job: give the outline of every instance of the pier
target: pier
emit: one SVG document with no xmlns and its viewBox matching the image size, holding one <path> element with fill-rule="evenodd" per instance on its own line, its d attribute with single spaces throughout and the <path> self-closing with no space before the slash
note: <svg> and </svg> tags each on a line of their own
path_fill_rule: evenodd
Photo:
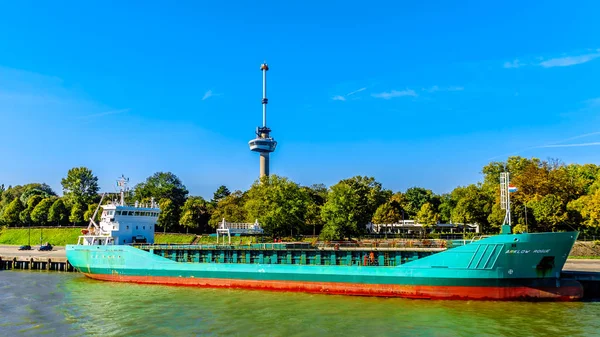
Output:
<svg viewBox="0 0 600 337">
<path fill-rule="evenodd" d="M 72 272 L 76 271 L 67 260 L 65 253 L 64 247 L 53 247 L 53 251 L 38 251 L 34 246 L 32 250 L 24 251 L 19 251 L 17 246 L 0 246 L 0 270 L 20 269 L 21 270 L 42 270 L 55 271 Z"/>
</svg>

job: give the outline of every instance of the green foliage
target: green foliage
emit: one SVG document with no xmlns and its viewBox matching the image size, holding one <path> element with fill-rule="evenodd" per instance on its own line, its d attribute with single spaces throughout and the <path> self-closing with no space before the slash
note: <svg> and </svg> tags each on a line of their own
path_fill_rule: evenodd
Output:
<svg viewBox="0 0 600 337">
<path fill-rule="evenodd" d="M 327 201 L 321 211 L 321 215 L 325 223 L 325 225 L 321 233 L 321 238 L 325 240 L 336 240 L 359 233 L 360 231 L 360 226 L 366 224 L 362 222 L 361 216 L 364 211 L 360 208 L 361 197 L 355 189 L 345 182 L 341 182 L 331 187 L 328 196 Z"/>
<path fill-rule="evenodd" d="M 179 178 L 174 174 L 170 172 L 157 172 L 146 179 L 146 181 L 135 186 L 134 191 L 135 198 L 140 201 L 148 200 L 153 197 L 157 200 L 169 199 L 173 203 L 179 213 L 179 210 L 185 203 L 188 191 Z"/>
<path fill-rule="evenodd" d="M 189 197 L 186 201 L 182 209 L 182 213 L 180 223 L 186 228 L 186 232 L 190 229 L 200 229 L 204 231 L 208 230 L 209 211 L 209 207 L 207 202 L 201 197 Z"/>
<path fill-rule="evenodd" d="M 31 219 L 33 223 L 40 226 L 44 226 L 48 224 L 48 217 L 50 208 L 54 201 L 52 198 L 45 198 L 37 204 L 31 213 Z"/>
<path fill-rule="evenodd" d="M 455 206 L 454 207 L 451 212 L 451 219 L 453 223 L 462 224 L 479 224 L 484 232 L 485 231 L 489 230 L 489 226 L 488 217 L 489 213 L 492 208 L 492 201 L 484 191 L 478 186 L 472 184 L 465 187 L 457 187 L 451 194 L 451 198 Z"/>
<path fill-rule="evenodd" d="M 443 223 L 449 223 L 451 220 L 451 216 L 452 210 L 455 206 L 455 202 L 452 198 L 450 194 L 443 194 L 440 198 L 440 204 L 438 208 L 438 210 L 440 217 L 440 221 Z"/>
<path fill-rule="evenodd" d="M 566 210 L 566 206 L 561 198 L 553 194 L 548 194 L 544 196 L 530 201 L 527 205 L 532 210 L 539 229 L 546 231 L 555 231 L 561 229 L 566 222 L 568 218 Z"/>
<path fill-rule="evenodd" d="M 327 199 L 327 195 L 328 191 L 326 186 L 322 184 L 314 184 L 310 186 L 303 186 L 302 188 L 308 197 L 307 211 L 306 212 L 305 219 L 306 225 L 313 226 L 313 235 L 316 235 L 316 227 L 324 225 L 324 223 L 321 217 L 321 209 Z"/>
<path fill-rule="evenodd" d="M 251 222 L 257 219 L 266 233 L 280 236 L 289 233 L 292 237 L 293 233 L 298 234 L 301 229 L 305 224 L 305 216 L 307 212 L 307 207 L 309 203 L 309 197 L 305 190 L 301 188 L 295 183 L 285 178 L 275 175 L 271 175 L 262 178 L 260 181 L 256 181 L 247 192 L 247 199 L 244 205 L 247 215 L 246 221 Z"/>
<path fill-rule="evenodd" d="M 216 204 L 222 200 L 226 197 L 230 195 L 231 193 L 227 187 L 223 185 L 222 185 L 214 192 L 212 201 L 210 201 L 214 204 Z"/>
<path fill-rule="evenodd" d="M 390 200 L 379 206 L 376 210 L 374 214 L 371 222 L 378 224 L 388 224 L 399 223 L 403 218 L 403 210 L 400 203 L 397 198 L 392 197 Z"/>
<path fill-rule="evenodd" d="M 325 224 L 321 236 L 325 239 L 340 239 L 344 237 L 356 235 L 362 235 L 366 229 L 365 226 L 372 218 L 377 208 L 388 200 L 392 195 L 391 191 L 383 189 L 380 183 L 371 177 L 366 177 L 357 176 L 343 180 L 331 187 L 326 201 L 321 210 L 321 216 Z"/>
<path fill-rule="evenodd" d="M 159 214 L 158 223 L 163 229 L 164 232 L 178 225 L 179 219 L 179 211 L 176 205 L 169 199 L 162 199 L 159 204 L 161 211 Z"/>
<path fill-rule="evenodd" d="M 88 204 L 87 209 L 84 213 L 83 218 L 85 222 L 89 222 L 92 217 L 96 211 L 98 209 L 98 211 L 94 220 L 97 224 L 99 222 L 101 218 L 101 214 L 102 210 L 98 208 L 98 204 L 99 203 L 95 203 L 91 204 Z"/>
<path fill-rule="evenodd" d="M 69 220 L 73 225 L 81 224 L 85 221 L 84 218 L 84 207 L 81 203 L 76 203 L 72 205 L 71 211 L 69 216 Z"/>
<path fill-rule="evenodd" d="M 573 201 L 568 204 L 568 208 L 577 212 L 581 217 L 583 221 L 583 225 L 589 228 L 598 229 L 600 228 L 600 190 L 598 190 L 590 195 L 583 196 L 578 199 Z"/>
<path fill-rule="evenodd" d="M 407 214 L 412 218 L 414 218 L 425 203 L 432 203 L 434 196 L 433 191 L 418 187 L 410 187 L 404 194 L 404 200 L 405 204 L 404 208 Z"/>
<path fill-rule="evenodd" d="M 56 195 L 49 186 L 45 184 L 42 184 L 38 187 L 31 187 L 26 190 L 20 197 L 21 202 L 25 205 L 32 196 L 40 196 L 41 198 L 42 199 Z"/>
<path fill-rule="evenodd" d="M 98 178 L 94 176 L 91 170 L 85 167 L 77 167 L 69 170 L 66 177 L 61 180 L 64 195 L 70 202 L 72 204 L 78 203 L 83 204 L 87 204 L 98 200 Z"/>
<path fill-rule="evenodd" d="M 27 207 L 22 211 L 20 212 L 19 217 L 22 224 L 29 224 L 32 222 L 31 215 L 34 209 L 40 201 L 41 202 L 44 198 L 41 196 L 43 195 L 35 194 L 33 195 L 27 199 L 27 204 L 26 202 Z"/>
<path fill-rule="evenodd" d="M 23 211 L 24 207 L 18 197 L 14 197 L 13 201 L 8 204 L 4 210 L 2 215 L 3 221 L 6 225 L 11 226 L 16 226 L 20 224 L 20 219 L 19 214 Z"/>
<path fill-rule="evenodd" d="M 48 219 L 49 223 L 56 225 L 60 225 L 66 223 L 69 217 L 69 213 L 62 199 L 58 198 L 52 205 L 49 210 Z"/>
<path fill-rule="evenodd" d="M 224 219 L 228 222 L 242 222 L 246 221 L 247 215 L 244 205 L 246 199 L 244 195 L 241 191 L 235 191 L 235 192 L 219 201 L 213 211 L 209 221 L 209 225 L 216 228 L 220 222 Z"/>
<path fill-rule="evenodd" d="M 439 214 L 437 212 L 434 207 L 431 203 L 427 202 L 427 203 L 423 204 L 416 217 L 418 223 L 423 225 L 425 227 L 430 227 L 438 223 L 440 218 Z"/>
</svg>

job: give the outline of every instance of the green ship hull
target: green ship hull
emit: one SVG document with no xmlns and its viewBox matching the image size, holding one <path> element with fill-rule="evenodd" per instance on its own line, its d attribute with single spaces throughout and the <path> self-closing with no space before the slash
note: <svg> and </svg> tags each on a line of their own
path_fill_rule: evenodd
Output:
<svg viewBox="0 0 600 337">
<path fill-rule="evenodd" d="M 222 287 L 353 295 L 437 299 L 512 300 L 543 300 L 566 301 L 581 299 L 583 292 L 581 285 L 576 281 L 560 279 L 560 274 L 577 236 L 577 232 L 557 233 L 509 234 L 498 235 L 439 252 L 419 252 L 415 250 L 356 249 L 322 250 L 314 248 L 291 248 L 272 247 L 237 248 L 226 246 L 193 246 L 171 247 L 152 245 L 139 248 L 127 245 L 69 245 L 66 249 L 68 260 L 75 268 L 90 278 L 112 281 L 206 287 Z"/>
</svg>

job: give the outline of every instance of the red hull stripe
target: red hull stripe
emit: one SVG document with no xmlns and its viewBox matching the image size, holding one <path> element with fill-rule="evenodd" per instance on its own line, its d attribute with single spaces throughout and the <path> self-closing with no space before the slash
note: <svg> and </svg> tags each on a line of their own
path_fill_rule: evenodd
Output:
<svg viewBox="0 0 600 337">
<path fill-rule="evenodd" d="M 473 300 L 536 300 L 571 301 L 580 299 L 583 295 L 583 290 L 580 284 L 574 285 L 572 284 L 556 288 L 537 288 L 521 286 L 517 287 L 491 287 L 457 286 L 397 285 L 324 282 L 272 281 L 229 279 L 164 277 L 148 276 L 133 276 L 98 274 L 84 274 L 88 277 L 100 280 L 138 283 L 219 288 L 234 288 L 317 293 L 328 294 L 389 297 L 417 298 L 422 299 L 450 299 Z"/>
</svg>

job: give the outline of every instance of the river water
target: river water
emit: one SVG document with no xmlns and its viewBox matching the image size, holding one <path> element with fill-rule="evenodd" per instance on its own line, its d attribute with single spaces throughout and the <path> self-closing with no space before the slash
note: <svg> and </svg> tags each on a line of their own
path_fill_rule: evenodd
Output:
<svg viewBox="0 0 600 337">
<path fill-rule="evenodd" d="M 354 297 L 221 289 L 205 289 L 103 282 L 88 279 L 77 273 L 18 271 L 0 271 L 0 336 L 231 336 L 600 336 L 600 302 L 558 303 L 485 302 L 467 301 L 439 301 Z"/>
</svg>

